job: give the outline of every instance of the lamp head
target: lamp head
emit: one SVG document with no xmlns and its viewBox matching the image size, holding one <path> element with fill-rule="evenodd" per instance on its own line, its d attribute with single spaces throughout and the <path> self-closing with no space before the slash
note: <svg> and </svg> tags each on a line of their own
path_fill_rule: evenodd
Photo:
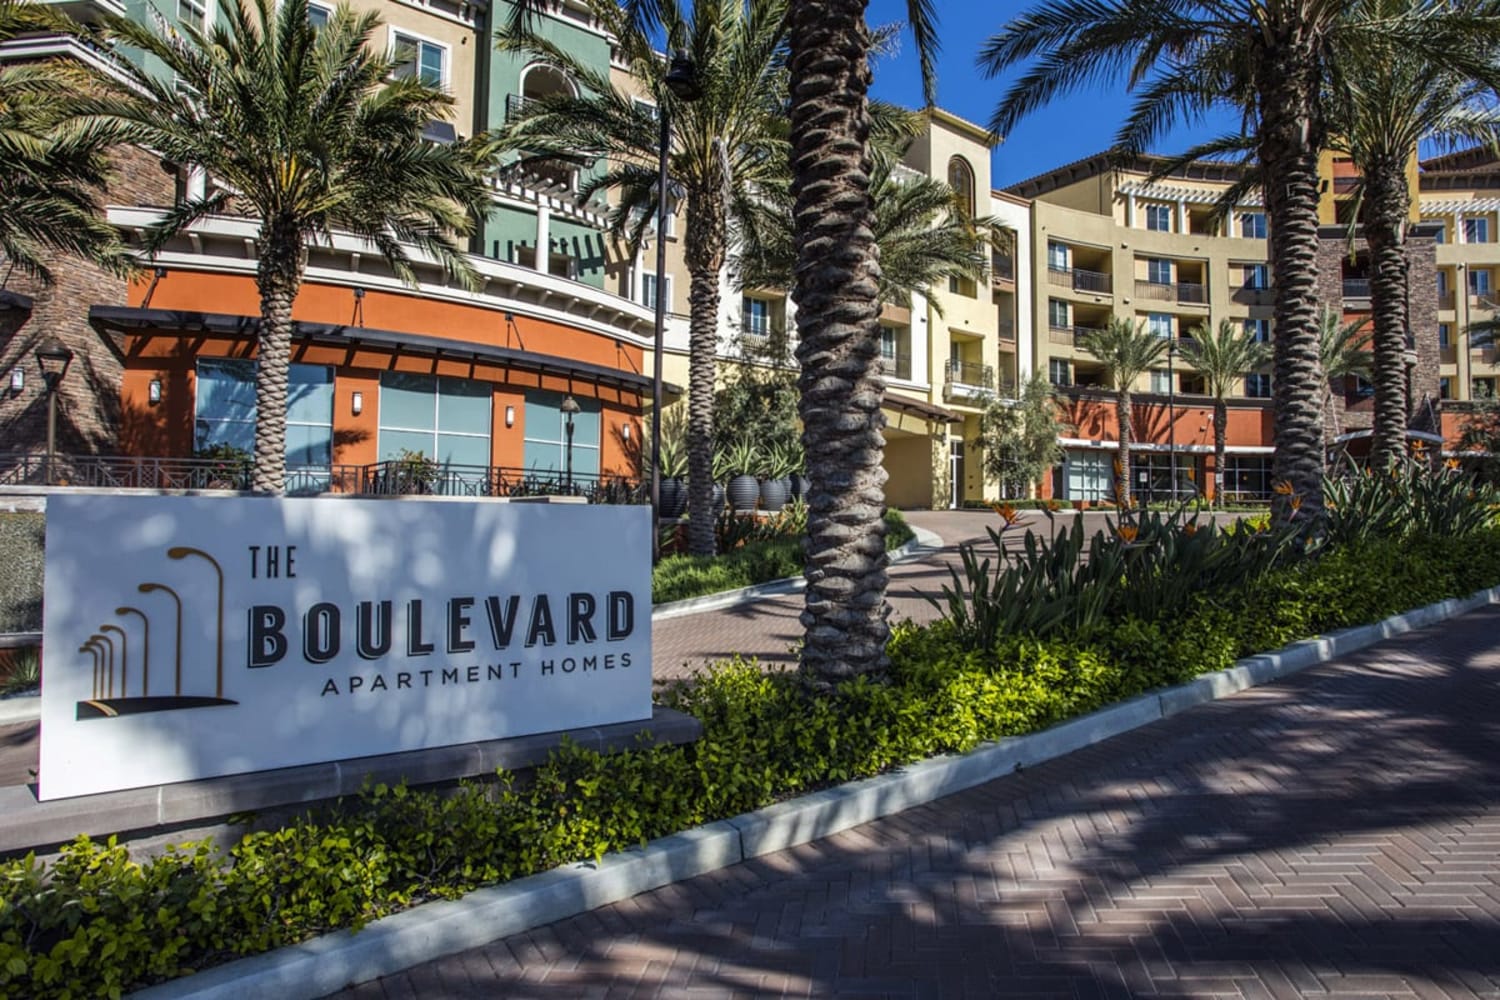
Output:
<svg viewBox="0 0 1500 1000">
<path fill-rule="evenodd" d="M 53 335 L 42 340 L 34 352 L 45 381 L 49 389 L 54 389 L 65 375 L 75 355 L 73 351 L 57 336 Z"/>
<path fill-rule="evenodd" d="M 682 102 L 691 102 L 697 100 L 702 94 L 702 87 L 698 77 L 696 65 L 685 49 L 674 50 L 664 82 L 669 91 Z"/>
<path fill-rule="evenodd" d="M 567 396 L 561 403 L 560 408 L 563 413 L 571 415 L 581 412 L 581 407 L 573 397 Z"/>
</svg>

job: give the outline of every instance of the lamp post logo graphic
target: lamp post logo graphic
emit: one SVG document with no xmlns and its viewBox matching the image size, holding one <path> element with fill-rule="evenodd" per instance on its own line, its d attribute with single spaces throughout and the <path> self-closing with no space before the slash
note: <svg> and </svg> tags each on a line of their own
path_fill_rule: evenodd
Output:
<svg viewBox="0 0 1500 1000">
<path fill-rule="evenodd" d="M 137 592 L 142 595 L 165 594 L 172 602 L 175 641 L 171 694 L 151 691 L 151 618 L 148 609 L 126 606 L 115 608 L 115 615 L 122 619 L 131 616 L 140 619 L 140 664 L 137 683 L 132 686 L 129 655 L 130 637 L 126 629 L 115 622 L 103 623 L 79 648 L 80 653 L 93 656 L 93 697 L 77 702 L 77 720 L 107 718 L 144 713 L 238 704 L 224 697 L 224 575 L 221 565 L 207 552 L 193 547 L 175 546 L 165 551 L 168 559 L 195 565 L 206 563 L 214 572 L 216 581 L 215 630 L 215 684 L 213 696 L 183 693 L 183 597 L 168 584 L 152 581 L 138 583 Z M 116 670 L 116 639 L 118 635 L 118 674 Z"/>
</svg>

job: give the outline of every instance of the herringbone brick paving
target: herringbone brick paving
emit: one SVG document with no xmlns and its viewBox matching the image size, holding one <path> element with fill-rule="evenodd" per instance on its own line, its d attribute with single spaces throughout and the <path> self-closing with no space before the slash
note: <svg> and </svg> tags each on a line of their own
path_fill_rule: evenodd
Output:
<svg viewBox="0 0 1500 1000">
<path fill-rule="evenodd" d="M 837 836 L 715 872 L 350 990 L 345 997 L 712 997 L 729 996 L 1052 997 L 1500 997 L 1500 609 L 1489 609 L 1389 642 L 1281 682 L 1205 706 L 1047 764 Z"/>
</svg>

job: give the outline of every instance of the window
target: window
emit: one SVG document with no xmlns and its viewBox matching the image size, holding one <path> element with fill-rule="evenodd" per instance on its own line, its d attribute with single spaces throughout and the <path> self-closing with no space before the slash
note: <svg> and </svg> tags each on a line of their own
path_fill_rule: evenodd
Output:
<svg viewBox="0 0 1500 1000">
<path fill-rule="evenodd" d="M 567 457 L 566 416 L 562 411 L 563 394 L 549 392 L 532 392 L 527 394 L 525 405 L 524 466 L 528 472 L 547 471 L 560 474 L 565 470 Z M 581 410 L 573 416 L 572 467 L 575 476 L 595 476 L 600 471 L 601 407 L 599 400 L 574 396 Z"/>
<path fill-rule="evenodd" d="M 308 23 L 315 28 L 325 27 L 331 15 L 331 9 L 320 4 L 308 3 L 307 12 Z"/>
<path fill-rule="evenodd" d="M 1448 274 L 1445 270 L 1439 269 L 1436 273 L 1436 281 L 1438 293 L 1440 297 L 1447 294 L 1449 286 Z"/>
<path fill-rule="evenodd" d="M 1244 321 L 1244 329 L 1256 342 L 1265 343 L 1270 341 L 1270 320 L 1250 318 Z"/>
<path fill-rule="evenodd" d="M 652 273 L 643 273 L 641 283 L 641 301 L 643 305 L 655 309 L 657 301 L 658 276 Z M 663 291 L 666 310 L 670 313 L 672 306 L 672 280 L 669 274 L 661 283 L 664 287 Z"/>
<path fill-rule="evenodd" d="M 1436 227 L 1433 236 L 1435 244 L 1443 244 L 1447 243 L 1446 234 L 1447 227 L 1445 223 L 1433 223 Z M 1422 220 L 1425 222 L 1431 222 L 1431 220 Z"/>
<path fill-rule="evenodd" d="M 1439 346 L 1442 348 L 1447 348 L 1451 346 L 1451 328 L 1449 323 L 1438 323 L 1438 334 Z"/>
<path fill-rule="evenodd" d="M 445 82 L 446 48 L 438 44 L 400 32 L 393 32 L 392 57 L 396 64 L 392 74 L 398 79 L 415 79 L 430 87 L 442 87 Z"/>
<path fill-rule="evenodd" d="M 1159 204 L 1148 204 L 1145 209 L 1146 221 L 1146 229 L 1154 231 L 1173 232 L 1172 217 L 1173 211 L 1172 206 Z"/>
<path fill-rule="evenodd" d="M 1471 380 L 1471 399 L 1490 399 L 1495 397 L 1495 380 L 1491 378 L 1476 378 Z"/>
<path fill-rule="evenodd" d="M 881 326 L 881 357 L 887 359 L 894 359 L 896 355 L 897 334 L 893 328 Z"/>
<path fill-rule="evenodd" d="M 1172 266 L 1171 261 L 1163 259 L 1147 259 L 1147 281 L 1155 284 L 1172 284 Z"/>
<path fill-rule="evenodd" d="M 206 25 L 206 7 L 203 0 L 178 0 L 176 9 L 179 23 L 190 24 L 195 27 L 202 28 Z"/>
<path fill-rule="evenodd" d="M 770 333 L 770 302 L 746 296 L 742 299 L 743 329 L 744 335 L 760 338 L 768 337 Z"/>
<path fill-rule="evenodd" d="M 1451 379 L 1448 377 L 1440 377 L 1439 383 L 1440 393 L 1440 399 L 1451 399 Z"/>
<path fill-rule="evenodd" d="M 195 451 L 202 453 L 220 446 L 234 448 L 248 455 L 253 454 L 256 413 L 256 363 L 246 359 L 201 359 L 197 365 L 195 412 Z M 291 364 L 288 379 L 286 463 L 290 469 L 314 468 L 325 469 L 331 465 L 333 395 L 333 371 L 325 366 Z"/>
<path fill-rule="evenodd" d="M 1105 451 L 1074 451 L 1067 454 L 1064 464 L 1064 471 L 1066 486 L 1066 500 L 1106 500 L 1113 496 L 1112 471 L 1113 454 Z"/>
<path fill-rule="evenodd" d="M 1487 218 L 1480 217 L 1463 219 L 1464 237 L 1464 243 L 1484 243 L 1489 242 L 1489 230 Z"/>
<path fill-rule="evenodd" d="M 965 159 L 959 156 L 955 156 L 950 159 L 948 169 L 948 183 L 954 194 L 955 200 L 965 219 L 972 219 L 975 213 L 975 179 L 973 169 Z"/>
<path fill-rule="evenodd" d="M 1266 216 L 1264 212 L 1244 212 L 1239 214 L 1240 228 L 1240 234 L 1241 238 L 1265 239 L 1267 235 L 1267 227 Z"/>
<path fill-rule="evenodd" d="M 1171 379 L 1169 373 L 1164 370 L 1152 370 L 1150 373 L 1150 392 L 1157 394 L 1168 394 L 1171 390 Z"/>
<path fill-rule="evenodd" d="M 1173 318 L 1170 314 L 1150 313 L 1147 318 L 1147 329 L 1153 336 L 1164 339 L 1170 339 L 1174 336 Z"/>
<path fill-rule="evenodd" d="M 1056 386 L 1067 386 L 1071 384 L 1070 364 L 1067 359 L 1049 359 L 1048 367 L 1049 381 Z"/>
<path fill-rule="evenodd" d="M 1224 482 L 1224 488 L 1227 496 L 1247 499 L 1256 498 L 1269 498 L 1272 494 L 1271 488 L 1273 461 L 1270 455 L 1226 455 Z"/>
<path fill-rule="evenodd" d="M 1254 290 L 1264 290 L 1270 287 L 1268 265 L 1259 263 L 1244 265 L 1244 288 Z"/>
<path fill-rule="evenodd" d="M 1469 295 L 1474 296 L 1485 296 L 1489 294 L 1491 289 L 1490 274 L 1489 269 L 1471 268 L 1468 273 L 1468 279 Z"/>
<path fill-rule="evenodd" d="M 1064 244 L 1049 242 L 1048 247 L 1048 263 L 1049 269 L 1060 270 L 1067 270 L 1069 266 L 1069 248 Z"/>
<path fill-rule="evenodd" d="M 1048 315 L 1049 327 L 1057 329 L 1066 329 L 1070 327 L 1070 314 L 1069 304 L 1065 301 L 1054 299 L 1048 299 Z"/>
<path fill-rule="evenodd" d="M 492 390 L 488 383 L 408 373 L 385 372 L 381 375 L 378 450 L 380 461 L 397 459 L 402 452 L 418 452 L 445 465 L 489 467 L 491 457 L 490 439 Z"/>
<path fill-rule="evenodd" d="M 1270 398 L 1272 394 L 1271 389 L 1271 376 L 1266 373 L 1250 373 L 1245 376 L 1245 396 L 1255 398 Z"/>
</svg>

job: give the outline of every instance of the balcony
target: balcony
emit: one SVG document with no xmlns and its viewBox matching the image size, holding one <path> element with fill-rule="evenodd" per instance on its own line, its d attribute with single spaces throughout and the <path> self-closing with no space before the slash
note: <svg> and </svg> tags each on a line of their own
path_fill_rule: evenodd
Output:
<svg viewBox="0 0 1500 1000">
<path fill-rule="evenodd" d="M 422 495 L 496 497 L 578 496 L 594 503 L 647 503 L 644 483 L 626 476 L 576 473 L 569 479 L 562 471 L 433 463 L 424 467 L 408 462 L 390 461 L 365 465 L 287 467 L 285 492 L 289 495 Z M 59 455 L 54 458 L 51 478 L 58 486 L 158 490 L 210 490 L 243 491 L 250 489 L 250 464 L 203 458 Z M 48 473 L 44 454 L 21 453 L 0 455 L 0 486 L 47 486 Z"/>
<path fill-rule="evenodd" d="M 1370 279 L 1365 277 L 1347 277 L 1342 280 L 1342 296 L 1345 301 L 1356 299 L 1368 300 L 1371 296 L 1371 286 Z"/>
<path fill-rule="evenodd" d="M 1208 299 L 1206 286 L 1198 283 L 1170 283 L 1135 280 L 1135 293 L 1138 298 L 1155 301 L 1166 301 L 1184 304 L 1203 305 L 1207 304 Z"/>
<path fill-rule="evenodd" d="M 991 275 L 992 287 L 997 288 L 1003 287 L 1008 289 L 1014 285 L 1015 277 L 1015 258 L 1007 255 L 993 254 L 991 262 Z"/>
<path fill-rule="evenodd" d="M 1269 287 L 1262 287 L 1246 285 L 1234 289 L 1231 296 L 1234 302 L 1247 305 L 1268 305 L 1274 303 L 1274 290 Z"/>
<path fill-rule="evenodd" d="M 1014 346 L 1016 340 L 1015 325 L 1013 321 L 1007 320 L 1000 320 L 997 324 L 997 335 L 998 339 L 1002 345 Z"/>
<path fill-rule="evenodd" d="M 1438 308 L 1441 310 L 1454 310 L 1456 307 L 1456 293 L 1451 290 L 1439 290 L 1438 295 Z"/>
<path fill-rule="evenodd" d="M 948 400 L 974 399 L 992 394 L 995 389 L 995 372 L 993 366 L 979 363 L 949 360 L 944 367 L 944 397 Z"/>
<path fill-rule="evenodd" d="M 909 353 L 898 353 L 892 356 L 882 355 L 880 360 L 882 373 L 888 378 L 911 381 L 911 357 Z"/>
<path fill-rule="evenodd" d="M 1074 291 L 1091 293 L 1108 294 L 1112 293 L 1112 283 L 1111 276 L 1105 273 L 1074 268 L 1064 268 L 1048 267 L 1048 279 L 1050 284 L 1070 288 Z"/>
<path fill-rule="evenodd" d="M 1098 332 L 1104 328 L 1077 325 L 1060 327 L 1056 326 L 1049 326 L 1049 342 L 1056 344 L 1067 345 L 1081 348 L 1083 339 L 1091 333 Z"/>
</svg>

